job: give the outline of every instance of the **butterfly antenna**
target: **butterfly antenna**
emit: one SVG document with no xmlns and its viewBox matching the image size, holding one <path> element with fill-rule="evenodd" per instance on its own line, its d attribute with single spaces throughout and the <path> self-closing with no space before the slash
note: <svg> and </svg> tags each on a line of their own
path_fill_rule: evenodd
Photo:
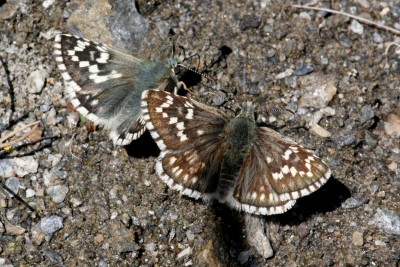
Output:
<svg viewBox="0 0 400 267">
<path fill-rule="evenodd" d="M 291 116 L 295 116 L 295 113 L 292 111 L 288 109 L 283 109 L 273 108 L 268 110 L 267 109 L 267 113 L 272 113 L 279 114 L 283 112 L 284 111 L 290 112 L 293 115 Z"/>
<path fill-rule="evenodd" d="M 197 74 L 209 80 L 210 80 L 216 84 L 216 81 L 207 75 L 199 72 L 194 69 L 184 66 L 186 65 L 178 64 L 178 66 L 183 68 L 187 70 Z"/>
</svg>

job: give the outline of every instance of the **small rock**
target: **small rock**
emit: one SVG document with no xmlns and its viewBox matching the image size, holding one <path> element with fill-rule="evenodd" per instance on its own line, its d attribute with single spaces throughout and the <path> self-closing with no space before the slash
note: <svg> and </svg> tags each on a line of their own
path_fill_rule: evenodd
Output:
<svg viewBox="0 0 400 267">
<path fill-rule="evenodd" d="M 28 188 L 30 189 L 27 189 L 25 194 L 26 196 L 26 198 L 30 198 L 34 196 L 35 196 L 36 192 L 35 190 Z"/>
<path fill-rule="evenodd" d="M 149 244 L 145 244 L 145 250 L 148 251 L 152 252 L 156 250 L 157 248 L 156 244 L 154 243 L 147 243 Z"/>
<path fill-rule="evenodd" d="M 240 22 L 240 29 L 243 31 L 247 29 L 254 28 L 256 29 L 257 28 L 261 25 L 261 20 L 259 16 L 254 14 L 247 14 L 245 15 L 244 15 Z"/>
<path fill-rule="evenodd" d="M 374 244 L 377 246 L 386 246 L 386 243 L 380 240 L 375 240 Z"/>
<path fill-rule="evenodd" d="M 78 206 L 82 205 L 82 201 L 81 200 L 76 198 L 72 198 L 71 201 L 71 202 L 74 208 L 75 207 L 80 207 Z"/>
<path fill-rule="evenodd" d="M 15 166 L 15 163 L 13 159 L 4 159 L 0 160 L 0 177 L 12 177 L 14 174 L 15 176 L 15 168 L 16 170 L 17 166 Z"/>
<path fill-rule="evenodd" d="M 18 194 L 18 193 L 20 186 L 20 182 L 18 178 L 16 177 L 11 177 L 7 179 L 5 183 L 5 186 L 13 192 L 15 193 L 13 194 Z M 11 198 L 14 195 L 8 192 L 7 192 Z"/>
<path fill-rule="evenodd" d="M 395 136 L 400 137 L 400 116 L 396 114 L 389 114 L 385 122 L 384 123 L 384 127 L 386 134 L 390 136 L 394 134 Z"/>
<path fill-rule="evenodd" d="M 20 0 L 12 0 L 4 2 L 3 2 L 0 9 L 0 20 L 5 20 L 13 18 L 16 14 L 19 8 L 20 4 Z"/>
<path fill-rule="evenodd" d="M 48 234 L 52 234 L 57 231 L 61 229 L 63 226 L 63 218 L 59 216 L 53 215 L 41 219 L 40 224 L 41 229 L 44 233 Z"/>
<path fill-rule="evenodd" d="M 301 223 L 297 228 L 297 232 L 301 239 L 302 239 L 308 235 L 310 231 L 310 230 L 306 223 L 302 222 L 304 223 Z"/>
<path fill-rule="evenodd" d="M 243 265 L 244 264 L 247 262 L 250 256 L 250 252 L 248 251 L 243 251 L 239 254 L 238 259 L 239 263 Z"/>
<path fill-rule="evenodd" d="M 329 233 L 333 233 L 335 231 L 335 227 L 333 225 L 329 224 L 327 227 L 327 232 Z"/>
<path fill-rule="evenodd" d="M 310 73 L 314 71 L 315 67 L 315 65 L 313 64 L 305 64 L 302 62 L 298 62 L 296 65 L 296 67 L 293 74 L 297 76 L 303 76 Z"/>
<path fill-rule="evenodd" d="M 400 235 L 400 217 L 396 214 L 390 211 L 384 210 L 378 208 L 374 216 L 374 218 L 368 223 L 374 225 L 383 231 L 390 234 Z"/>
<path fill-rule="evenodd" d="M 353 245 L 358 246 L 363 246 L 364 242 L 363 232 L 362 234 L 362 232 L 355 231 L 352 235 L 352 241 Z"/>
<path fill-rule="evenodd" d="M 18 166 L 18 168 L 16 170 L 16 174 L 20 177 L 22 177 L 28 174 L 33 173 L 37 173 L 38 167 L 39 165 L 37 160 L 32 156 L 25 156 L 27 157 L 15 158 L 14 161 L 16 166 Z"/>
<path fill-rule="evenodd" d="M 191 254 L 192 251 L 190 247 L 188 247 L 184 249 L 179 253 L 178 252 L 177 259 L 179 259 L 185 257 Z"/>
<path fill-rule="evenodd" d="M 219 94 L 216 95 L 212 97 L 212 101 L 215 106 L 221 106 L 225 101 L 225 97 L 223 95 Z"/>
<path fill-rule="evenodd" d="M 273 250 L 269 239 L 265 233 L 265 226 L 261 218 L 247 214 L 245 216 L 245 223 L 247 235 L 247 241 L 249 245 L 256 249 L 256 250 L 263 258 L 268 258 L 273 256 Z"/>
<path fill-rule="evenodd" d="M 350 25 L 350 30 L 357 34 L 362 35 L 363 33 L 363 28 L 362 24 L 361 24 L 356 20 L 353 19 Z"/>
<path fill-rule="evenodd" d="M 56 0 L 45 0 L 44 2 L 43 0 L 42 6 L 46 9 L 53 5 L 55 1 Z"/>
<path fill-rule="evenodd" d="M 56 111 L 54 107 L 52 107 L 49 112 L 46 113 L 47 117 L 46 118 L 46 125 L 51 125 L 55 126 L 56 124 L 60 122 L 61 119 L 57 117 Z"/>
<path fill-rule="evenodd" d="M 375 43 L 381 43 L 383 42 L 383 38 L 376 32 L 374 32 L 373 35 L 373 39 Z"/>
<path fill-rule="evenodd" d="M 336 81 L 331 77 L 326 75 L 316 74 L 310 74 L 312 75 L 305 76 L 300 78 L 300 88 L 302 92 L 302 95 L 299 100 L 299 106 L 306 107 L 323 108 L 327 106 L 328 104 L 336 94 L 337 90 L 336 85 Z"/>
<path fill-rule="evenodd" d="M 40 246 L 43 242 L 45 238 L 45 233 L 41 231 L 33 231 L 32 234 L 32 242 L 37 245 Z"/>
<path fill-rule="evenodd" d="M 280 73 L 275 76 L 275 79 L 278 80 L 291 76 L 293 73 L 294 72 L 293 69 L 289 68 L 290 69 L 287 69 L 284 71 Z"/>
<path fill-rule="evenodd" d="M 363 124 L 367 121 L 373 118 L 374 118 L 375 115 L 373 109 L 372 111 L 372 107 L 369 105 L 365 105 L 361 110 L 360 119 L 359 119 L 361 124 Z"/>
<path fill-rule="evenodd" d="M 104 236 L 101 234 L 97 234 L 99 235 L 96 235 L 94 239 L 95 241 L 95 243 L 100 244 L 104 242 Z"/>
<path fill-rule="evenodd" d="M 343 129 L 333 134 L 331 138 L 335 143 L 336 144 L 341 147 L 349 146 L 350 145 L 357 141 L 357 139 L 355 136 L 354 129 L 355 123 L 354 121 L 350 121 Z"/>
<path fill-rule="evenodd" d="M 250 87 L 249 92 L 249 94 L 253 95 L 257 95 L 261 93 L 261 90 L 259 86 L 255 85 L 255 86 Z"/>
<path fill-rule="evenodd" d="M 327 130 L 321 126 L 317 124 L 316 124 L 312 126 L 309 131 L 310 131 L 310 133 L 318 135 L 321 137 L 326 138 L 331 137 L 332 134 Z"/>
<path fill-rule="evenodd" d="M 67 186 L 63 185 L 54 185 L 56 186 L 49 187 L 47 190 L 47 192 L 50 196 L 53 202 L 58 203 L 59 203 L 63 202 L 69 190 Z"/>
<path fill-rule="evenodd" d="M 186 235 L 188 239 L 188 241 L 193 241 L 195 238 L 194 234 L 189 230 L 187 230 L 186 233 Z"/>
<path fill-rule="evenodd" d="M 368 0 L 356 0 L 356 1 L 359 5 L 365 9 L 371 8 L 370 7 L 370 2 L 369 4 Z"/>
<path fill-rule="evenodd" d="M 397 163 L 394 161 L 388 165 L 388 169 L 392 171 L 396 171 L 398 167 Z"/>
<path fill-rule="evenodd" d="M 17 236 L 24 234 L 26 229 L 23 228 L 23 227 L 16 225 L 16 226 L 6 223 L 5 225 L 5 229 L 7 233 L 8 234 L 12 235 Z"/>
<path fill-rule="evenodd" d="M 0 266 L 3 267 L 14 267 L 14 265 L 10 264 L 6 264 L 7 261 L 10 261 L 5 259 L 6 258 L 0 258 Z"/>
<path fill-rule="evenodd" d="M 41 251 L 44 256 L 46 256 L 50 261 L 50 262 L 54 264 L 61 263 L 63 262 L 63 258 L 55 251 L 52 249 L 48 248 L 45 248 Z"/>
<path fill-rule="evenodd" d="M 367 202 L 368 199 L 364 197 L 365 198 L 358 198 L 352 197 L 345 200 L 341 205 L 342 208 L 345 209 L 349 209 L 356 208 L 362 205 Z"/>
<path fill-rule="evenodd" d="M 27 84 L 28 92 L 32 94 L 36 94 L 41 92 L 45 84 L 46 79 L 49 75 L 48 71 L 45 69 L 39 69 L 41 70 L 37 70 L 31 73 L 27 79 Z"/>
</svg>

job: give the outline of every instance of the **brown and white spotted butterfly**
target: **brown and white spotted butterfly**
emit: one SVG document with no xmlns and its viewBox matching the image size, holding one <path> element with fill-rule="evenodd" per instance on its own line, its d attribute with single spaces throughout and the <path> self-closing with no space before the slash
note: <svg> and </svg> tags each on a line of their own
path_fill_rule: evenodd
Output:
<svg viewBox="0 0 400 267">
<path fill-rule="evenodd" d="M 258 127 L 255 122 L 253 106 L 248 102 L 244 105 L 239 115 L 232 119 L 219 110 L 184 97 L 157 90 L 143 91 L 141 104 L 146 127 L 150 132 L 161 151 L 156 163 L 156 172 L 167 185 L 187 196 L 209 200 L 215 199 L 235 209 L 255 214 L 269 215 L 283 213 L 292 207 L 298 198 L 308 195 L 321 187 L 330 177 L 330 168 L 321 159 L 297 143 L 286 138 L 274 131 L 266 127 Z"/>
<path fill-rule="evenodd" d="M 159 61 L 150 61 L 143 58 L 120 51 L 83 38 L 67 34 L 55 36 L 54 45 L 54 56 L 66 86 L 66 90 L 69 95 L 71 102 L 78 112 L 97 125 L 101 125 L 110 130 L 110 138 L 118 145 L 126 145 L 141 136 L 145 130 L 145 123 L 142 116 L 140 105 L 142 91 L 150 89 L 170 90 L 179 85 L 185 85 L 175 76 L 174 69 L 184 60 L 183 56 L 178 56 Z"/>
</svg>

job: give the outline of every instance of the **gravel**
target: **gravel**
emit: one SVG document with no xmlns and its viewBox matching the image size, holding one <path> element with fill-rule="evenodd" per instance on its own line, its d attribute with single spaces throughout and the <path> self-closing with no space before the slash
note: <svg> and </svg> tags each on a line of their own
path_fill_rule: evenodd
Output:
<svg viewBox="0 0 400 267">
<path fill-rule="evenodd" d="M 95 5 L 89 1 L 34 1 L 12 0 L 0 5 L 1 36 L 0 45 L 0 137 L 22 126 L 40 120 L 40 127 L 31 137 L 36 143 L 20 141 L 10 150 L 0 150 L 0 178 L 26 201 L 26 206 L 5 192 L 0 192 L 1 219 L 0 226 L 0 266 L 6 266 L 329 266 L 399 266 L 400 154 L 399 69 L 397 48 L 393 46 L 385 53 L 388 45 L 397 39 L 393 34 L 342 16 L 289 7 L 285 1 L 231 1 L 222 5 L 217 1 L 154 1 L 100 0 Z M 108 138 L 108 132 L 89 123 L 73 109 L 65 94 L 61 76 L 52 55 L 52 39 L 59 32 L 68 32 L 152 58 L 163 58 L 171 55 L 172 44 L 183 47 L 187 55 L 195 55 L 184 64 L 210 76 L 215 82 L 201 77 L 195 80 L 179 72 L 185 82 L 190 85 L 191 97 L 203 103 L 216 107 L 233 116 L 242 102 L 252 101 L 256 104 L 258 116 L 267 118 L 270 109 L 291 110 L 294 116 L 276 116 L 269 126 L 315 152 L 331 166 L 333 177 L 318 191 L 299 200 L 294 208 L 282 215 L 249 218 L 222 205 L 208 204 L 181 196 L 161 182 L 154 171 L 154 162 L 159 152 L 148 133 L 127 147 L 115 147 Z M 359 0 L 332 6 L 326 1 L 323 6 L 371 18 L 387 26 L 398 26 L 399 7 L 396 1 Z"/>
</svg>

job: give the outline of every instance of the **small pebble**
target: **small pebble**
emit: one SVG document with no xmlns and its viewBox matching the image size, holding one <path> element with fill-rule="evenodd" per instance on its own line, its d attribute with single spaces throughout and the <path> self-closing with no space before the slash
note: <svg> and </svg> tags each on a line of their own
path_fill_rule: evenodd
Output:
<svg viewBox="0 0 400 267">
<path fill-rule="evenodd" d="M 69 190 L 67 186 L 63 185 L 56 185 L 50 187 L 46 190 L 47 194 L 49 194 L 53 202 L 58 203 L 59 203 L 63 202 Z"/>
<path fill-rule="evenodd" d="M 50 262 L 54 264 L 61 263 L 63 262 L 63 259 L 57 252 L 50 248 L 43 248 L 41 252 L 45 256 L 50 260 Z"/>
<path fill-rule="evenodd" d="M 362 24 L 361 24 L 356 20 L 353 19 L 351 22 L 350 26 L 350 30 L 357 34 L 362 35 L 363 33 L 364 28 L 363 28 Z"/>
<path fill-rule="evenodd" d="M 341 205 L 342 208 L 345 209 L 349 209 L 356 208 L 362 205 L 367 202 L 368 199 L 366 198 L 359 198 L 351 197 L 345 200 Z"/>
<path fill-rule="evenodd" d="M 310 230 L 306 223 L 305 224 L 304 222 L 300 224 L 297 228 L 297 232 L 301 239 L 305 237 L 309 234 Z"/>
<path fill-rule="evenodd" d="M 378 208 L 373 218 L 369 223 L 374 225 L 383 231 L 387 233 L 396 235 L 400 235 L 400 219 L 399 215 L 387 210 L 383 210 L 379 208 Z"/>
<path fill-rule="evenodd" d="M 240 24 L 239 26 L 242 31 L 252 28 L 258 28 L 261 24 L 261 18 L 258 16 L 254 14 L 248 14 L 244 15 L 240 22 Z"/>
<path fill-rule="evenodd" d="M 16 225 L 15 226 L 10 224 L 7 224 L 6 222 L 5 227 L 6 233 L 11 235 L 18 236 L 23 234 L 24 232 L 25 234 L 26 229 L 23 228 L 23 227 Z"/>
<path fill-rule="evenodd" d="M 324 138 L 327 138 L 332 136 L 332 134 L 327 130 L 321 126 L 317 124 L 316 124 L 312 126 L 309 131 L 312 133 Z"/>
<path fill-rule="evenodd" d="M 61 229 L 63 226 L 63 218 L 59 216 L 53 215 L 41 219 L 40 224 L 41 229 L 44 233 L 48 234 L 52 234 L 57 231 Z"/>
<path fill-rule="evenodd" d="M 293 73 L 294 72 L 292 68 L 291 70 L 290 68 L 286 70 L 285 71 L 280 73 L 275 76 L 275 79 L 278 80 L 291 76 Z"/>
<path fill-rule="evenodd" d="M 310 73 L 314 71 L 315 67 L 315 65 L 313 64 L 305 64 L 301 62 L 297 64 L 296 65 L 296 69 L 295 69 L 293 74 L 297 76 L 303 76 Z"/>
<path fill-rule="evenodd" d="M 37 173 L 37 172 L 39 165 L 38 161 L 33 157 L 35 156 L 25 156 L 27 157 L 15 158 L 14 159 L 15 165 L 19 167 L 15 170 L 18 176 L 21 177 L 31 173 Z"/>
<path fill-rule="evenodd" d="M 302 95 L 299 100 L 299 106 L 303 107 L 307 107 L 322 108 L 326 107 L 332 99 L 337 93 L 336 80 L 332 79 L 332 77 L 315 73 L 310 75 L 304 76 L 299 78 L 300 82 L 300 88 Z"/>
<path fill-rule="evenodd" d="M 41 70 L 37 70 L 31 73 L 27 79 L 27 88 L 29 93 L 34 94 L 40 93 L 45 85 L 46 79 L 49 75 L 48 71 L 45 69 L 39 69 Z"/>
<path fill-rule="evenodd" d="M 11 177 L 6 180 L 5 185 L 6 186 L 13 192 L 15 193 L 13 194 L 18 194 L 18 193 L 20 186 L 20 182 L 18 178 L 16 177 Z M 10 197 L 14 195 L 8 192 L 6 193 L 8 193 Z"/>
<path fill-rule="evenodd" d="M 184 249 L 179 253 L 178 252 L 177 259 L 179 259 L 185 257 L 191 254 L 192 251 L 190 247 L 188 247 Z"/>
<path fill-rule="evenodd" d="M 36 192 L 35 190 L 28 188 L 26 191 L 25 196 L 26 194 L 26 198 L 30 198 L 34 196 L 35 196 Z"/>
<path fill-rule="evenodd" d="M 393 135 L 400 137 L 400 116 L 392 113 L 388 115 L 386 120 L 384 123 L 384 127 L 386 134 L 390 136 Z"/>
<path fill-rule="evenodd" d="M 42 6 L 46 9 L 53 5 L 55 1 L 56 0 L 45 0 L 44 2 L 43 0 Z"/>
<path fill-rule="evenodd" d="M 363 124 L 367 121 L 373 118 L 374 118 L 375 115 L 373 109 L 372 111 L 372 107 L 369 105 L 365 105 L 361 110 L 360 119 L 359 119 L 361 124 Z"/>
<path fill-rule="evenodd" d="M 250 256 L 250 252 L 248 251 L 243 251 L 239 254 L 238 259 L 239 263 L 243 265 L 244 264 L 247 262 Z"/>
<path fill-rule="evenodd" d="M 259 86 L 257 85 L 250 87 L 249 92 L 249 94 L 253 95 L 257 95 L 261 93 L 261 90 Z"/>
<path fill-rule="evenodd" d="M 358 246 L 363 246 L 364 244 L 364 237 L 362 232 L 355 231 L 352 235 L 352 241 L 353 245 Z"/>
</svg>

